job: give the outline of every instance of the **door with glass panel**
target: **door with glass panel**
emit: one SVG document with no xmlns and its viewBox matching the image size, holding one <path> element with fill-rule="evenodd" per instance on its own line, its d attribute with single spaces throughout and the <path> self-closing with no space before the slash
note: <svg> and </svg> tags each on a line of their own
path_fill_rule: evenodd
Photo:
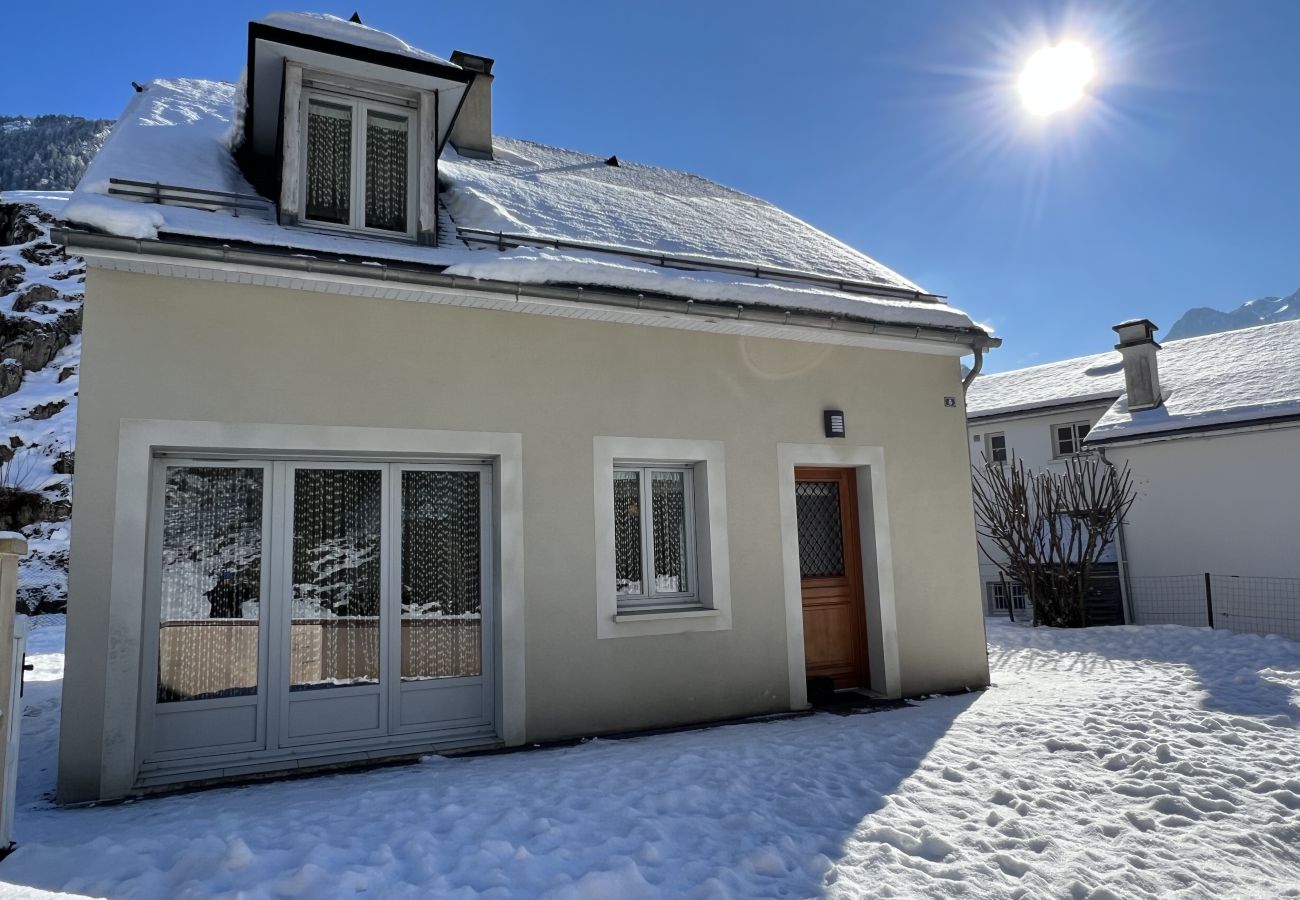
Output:
<svg viewBox="0 0 1300 900">
<path fill-rule="evenodd" d="M 381 686 L 389 652 L 383 625 L 389 613 L 386 592 L 389 534 L 386 527 L 389 467 L 382 463 L 283 463 L 285 477 L 280 479 L 283 509 L 278 591 L 280 676 L 287 689 L 281 694 L 280 746 L 380 735 L 386 731 L 386 698 Z"/>
<path fill-rule="evenodd" d="M 147 633 L 142 747 L 147 761 L 234 754 L 248 756 L 350 741 L 371 749 L 424 733 L 454 736 L 491 730 L 495 711 L 490 526 L 490 469 L 487 465 L 280 461 L 227 462 L 169 459 L 156 463 Z"/>
<path fill-rule="evenodd" d="M 391 681 L 389 728 L 394 734 L 464 727 L 492 721 L 495 707 L 493 651 L 496 645 L 488 575 L 491 565 L 488 467 L 480 465 L 403 465 L 393 467 L 392 532 L 401 536 L 394 551 L 392 594 L 396 603 L 389 630 L 395 676 Z"/>
<path fill-rule="evenodd" d="M 265 748 L 269 673 L 266 663 L 269 640 L 267 597 L 270 593 L 271 463 L 160 459 L 153 472 L 154 514 L 150 523 L 151 564 L 148 570 L 142 716 L 142 746 L 147 756 L 162 760 L 219 753 L 256 751 Z"/>
</svg>

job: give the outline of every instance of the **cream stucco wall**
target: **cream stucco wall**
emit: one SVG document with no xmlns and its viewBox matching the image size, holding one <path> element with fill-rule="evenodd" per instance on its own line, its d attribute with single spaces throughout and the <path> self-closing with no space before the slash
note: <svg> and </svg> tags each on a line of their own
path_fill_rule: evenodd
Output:
<svg viewBox="0 0 1300 900">
<path fill-rule="evenodd" d="M 792 703 L 783 572 L 778 445 L 823 443 L 878 448 L 887 494 L 900 693 L 907 695 L 987 683 L 963 407 L 945 408 L 944 396 L 961 396 L 957 358 L 948 356 L 703 333 L 91 269 L 88 276 L 60 780 L 60 798 L 75 801 L 128 791 L 135 727 L 109 700 L 140 680 L 139 622 L 110 617 L 108 589 L 116 541 L 137 534 L 145 522 L 118 514 L 119 445 L 123 419 L 518 433 L 522 443 L 525 738 L 532 741 L 789 709 Z M 597 548 L 593 510 L 593 437 L 603 435 L 723 442 L 732 601 L 729 629 L 598 640 L 594 573 Z M 849 440 L 824 440 L 820 418 L 825 407 L 844 409 Z"/>
</svg>

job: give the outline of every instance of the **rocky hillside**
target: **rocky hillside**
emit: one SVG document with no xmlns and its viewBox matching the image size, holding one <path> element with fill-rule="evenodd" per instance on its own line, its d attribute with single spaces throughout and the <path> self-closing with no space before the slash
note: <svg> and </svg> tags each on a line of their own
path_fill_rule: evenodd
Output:
<svg viewBox="0 0 1300 900">
<path fill-rule="evenodd" d="M 1168 331 L 1163 339 L 1170 340 L 1239 329 L 1253 326 L 1300 319 L 1300 290 L 1287 297 L 1268 297 L 1247 301 L 1235 309 L 1225 312 L 1206 307 L 1194 308 L 1185 313 Z"/>
<path fill-rule="evenodd" d="M 0 531 L 20 531 L 28 538 L 29 554 L 22 562 L 19 590 L 19 611 L 33 613 L 59 612 L 65 608 L 68 552 L 84 276 L 81 260 L 67 256 L 49 240 L 50 214 L 11 196 L 0 199 Z"/>
<path fill-rule="evenodd" d="M 0 190 L 23 190 L 64 191 L 73 189 L 89 161 L 101 146 L 112 124 L 111 120 L 91 120 L 76 116 L 44 115 L 35 117 L 0 116 Z"/>
</svg>

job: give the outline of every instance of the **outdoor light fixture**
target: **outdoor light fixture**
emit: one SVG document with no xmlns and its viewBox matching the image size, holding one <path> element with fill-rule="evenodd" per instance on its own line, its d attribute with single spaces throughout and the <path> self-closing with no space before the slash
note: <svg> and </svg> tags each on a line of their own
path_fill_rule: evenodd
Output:
<svg viewBox="0 0 1300 900">
<path fill-rule="evenodd" d="M 842 438 L 846 437 L 845 421 L 843 410 L 826 409 L 823 414 L 824 420 L 824 427 L 825 437 L 830 438 Z"/>
</svg>

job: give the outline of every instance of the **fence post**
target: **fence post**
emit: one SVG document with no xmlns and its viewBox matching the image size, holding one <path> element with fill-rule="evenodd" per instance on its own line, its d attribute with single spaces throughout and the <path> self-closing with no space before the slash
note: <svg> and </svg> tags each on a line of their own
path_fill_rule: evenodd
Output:
<svg viewBox="0 0 1300 900">
<path fill-rule="evenodd" d="M 1214 622 L 1211 581 L 1211 573 L 1204 573 L 1205 593 L 1208 627 L 1214 629 Z"/>
</svg>

